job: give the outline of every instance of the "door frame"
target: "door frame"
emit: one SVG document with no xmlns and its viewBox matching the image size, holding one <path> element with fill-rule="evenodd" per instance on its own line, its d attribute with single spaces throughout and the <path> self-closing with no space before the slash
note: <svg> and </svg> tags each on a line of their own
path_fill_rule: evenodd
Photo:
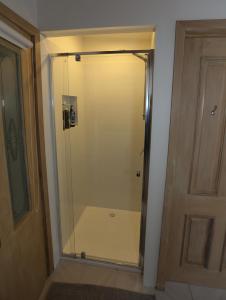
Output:
<svg viewBox="0 0 226 300">
<path fill-rule="evenodd" d="M 152 113 L 153 91 L 153 84 L 154 62 L 154 56 L 156 50 L 152 49 L 149 54 L 145 63 L 145 70 L 146 74 L 145 79 L 145 108 L 144 106 L 145 124 L 144 150 L 143 169 L 142 195 L 141 217 L 140 236 L 139 265 L 143 273 L 144 267 L 145 243 L 146 233 L 147 208 L 148 199 L 149 177 L 150 162 L 151 140 L 151 135 Z"/>
<path fill-rule="evenodd" d="M 65 256 L 62 251 L 62 239 L 60 215 L 60 205 L 58 172 L 56 131 L 55 118 L 55 102 L 53 92 L 52 59 L 58 57 L 65 57 L 72 56 L 79 57 L 83 55 L 87 55 L 116 54 L 132 54 L 143 60 L 145 64 L 145 91 L 144 108 L 143 112 L 145 117 L 144 144 L 143 174 L 142 181 L 141 211 L 140 235 L 139 250 L 139 264 L 137 268 L 126 264 L 113 263 L 100 260 L 86 259 L 86 262 L 109 265 L 121 267 L 128 270 L 135 269 L 139 269 L 143 274 L 144 268 L 145 242 L 146 234 L 147 206 L 148 199 L 149 177 L 151 142 L 151 133 L 152 113 L 153 91 L 153 83 L 154 61 L 155 49 L 149 49 L 147 50 L 124 50 L 102 51 L 85 52 L 57 53 L 49 54 L 49 62 L 50 78 L 52 110 L 51 116 L 52 130 L 54 137 L 54 155 L 56 163 L 55 162 L 57 173 L 57 204 L 58 212 L 57 216 L 58 220 L 58 229 L 59 243 L 61 256 Z M 82 262 L 85 260 L 77 257 L 71 257 L 70 258 L 79 260 Z M 138 54 L 146 54 L 147 58 L 146 59 Z"/>
<path fill-rule="evenodd" d="M 175 138 L 174 134 L 175 130 L 178 126 L 177 122 L 178 106 L 179 101 L 180 101 L 183 65 L 185 39 L 188 37 L 226 37 L 226 20 L 195 20 L 191 21 L 176 21 L 176 34 L 174 58 L 174 65 L 173 84 L 171 108 L 168 154 L 165 189 L 165 190 L 161 235 L 159 259 L 158 266 L 157 283 L 156 285 L 158 289 L 164 289 L 167 279 L 167 259 L 168 247 L 170 247 L 169 235 L 170 229 L 170 219 L 172 204 L 172 200 L 170 196 L 174 187 L 174 183 L 176 179 L 174 174 L 175 166 L 174 148 L 175 146 Z"/>
<path fill-rule="evenodd" d="M 41 80 L 41 67 L 40 44 L 40 33 L 38 29 L 21 17 L 14 12 L 1 2 L 0 3 L 0 20 L 4 22 L 15 30 L 20 34 L 32 41 L 34 46 L 32 51 L 34 84 L 34 91 L 35 113 L 36 117 L 34 121 L 36 126 L 37 145 L 38 155 L 38 167 L 40 182 L 40 190 L 42 207 L 43 215 L 43 224 L 45 236 L 45 243 L 47 262 L 47 266 L 48 274 L 51 274 L 54 269 L 53 256 L 52 242 L 50 222 L 50 216 L 49 201 L 47 179 L 46 159 L 45 154 L 44 126 L 43 113 L 42 87 Z"/>
</svg>

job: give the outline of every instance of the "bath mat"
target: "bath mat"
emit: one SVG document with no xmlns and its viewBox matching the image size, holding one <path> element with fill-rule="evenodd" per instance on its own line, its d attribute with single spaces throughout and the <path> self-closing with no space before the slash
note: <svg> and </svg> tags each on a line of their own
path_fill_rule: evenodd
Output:
<svg viewBox="0 0 226 300">
<path fill-rule="evenodd" d="M 85 284 L 78 284 L 58 283 L 56 282 L 51 285 L 47 294 L 46 300 L 154 300 L 155 296 L 144 294 L 139 293 L 125 290 L 113 288 L 100 286 Z"/>
</svg>

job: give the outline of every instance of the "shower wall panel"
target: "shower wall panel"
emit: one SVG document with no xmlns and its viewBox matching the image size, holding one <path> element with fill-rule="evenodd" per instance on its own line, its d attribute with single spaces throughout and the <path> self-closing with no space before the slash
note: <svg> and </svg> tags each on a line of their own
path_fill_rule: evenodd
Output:
<svg viewBox="0 0 226 300">
<path fill-rule="evenodd" d="M 143 110 L 144 92 L 144 62 L 131 55 L 118 55 L 104 56 L 96 56 L 82 57 L 81 63 L 83 70 L 83 97 L 78 103 L 82 108 L 78 107 L 80 121 L 78 127 L 74 132 L 81 130 L 83 133 L 74 140 L 73 149 L 73 153 L 77 153 L 77 173 L 82 172 L 80 179 L 80 185 L 85 188 L 77 190 L 77 197 L 81 199 L 85 205 L 91 206 L 138 211 L 141 209 L 141 205 L 143 158 L 144 130 Z M 74 69 L 76 70 L 79 63 L 74 63 Z M 78 153 L 77 147 L 84 149 Z"/>
<path fill-rule="evenodd" d="M 83 173 L 79 171 L 76 162 L 80 157 L 79 147 L 80 143 L 77 143 L 76 147 L 74 147 L 75 139 L 80 140 L 79 130 L 74 128 L 63 130 L 62 109 L 62 95 L 76 95 L 80 100 L 82 97 L 82 81 L 83 73 L 80 64 L 76 69 L 76 71 L 73 75 L 73 83 L 70 87 L 70 67 L 73 63 L 71 58 L 63 58 L 61 57 L 52 59 L 52 77 L 53 86 L 52 91 L 54 100 L 55 116 L 56 142 L 58 178 L 60 215 L 62 248 L 66 254 L 74 253 L 74 244 L 75 246 L 74 233 L 75 227 L 85 207 L 81 197 L 76 196 L 79 191 L 80 177 Z M 80 104 L 80 110 L 83 108 Z"/>
</svg>

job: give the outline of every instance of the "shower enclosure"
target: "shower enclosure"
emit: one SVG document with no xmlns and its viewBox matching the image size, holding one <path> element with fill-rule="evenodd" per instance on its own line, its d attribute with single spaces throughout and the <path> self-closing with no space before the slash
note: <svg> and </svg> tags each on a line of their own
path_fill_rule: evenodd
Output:
<svg viewBox="0 0 226 300">
<path fill-rule="evenodd" d="M 146 215 L 148 171 L 149 167 L 151 90 L 152 77 L 153 50 L 123 50 L 121 51 L 111 51 L 62 53 L 51 55 L 51 67 L 53 110 L 54 130 L 55 130 L 58 179 L 61 242 L 62 255 L 85 259 L 89 259 L 138 267 L 142 267 L 143 261 Z"/>
</svg>

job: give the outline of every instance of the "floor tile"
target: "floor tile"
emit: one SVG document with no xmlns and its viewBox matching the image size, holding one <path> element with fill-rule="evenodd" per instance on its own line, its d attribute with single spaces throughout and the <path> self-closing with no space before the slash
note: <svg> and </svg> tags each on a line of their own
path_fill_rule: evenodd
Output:
<svg viewBox="0 0 226 300">
<path fill-rule="evenodd" d="M 104 266 L 91 265 L 86 263 L 76 262 L 70 259 L 62 259 L 60 263 L 54 272 L 51 277 L 51 282 L 56 282 L 81 283 L 91 284 L 98 285 L 120 288 L 128 290 L 150 294 L 154 294 L 154 289 L 150 289 L 143 287 L 143 279 L 141 273 L 137 272 L 123 270 L 118 267 L 113 268 Z"/>
<path fill-rule="evenodd" d="M 226 300 L 226 290 L 220 289 L 216 289 L 204 287 L 198 286 L 192 286 L 190 287 L 192 292 L 193 298 L 195 300 Z"/>
<path fill-rule="evenodd" d="M 165 291 L 166 295 L 171 299 L 169 300 L 193 300 L 192 298 L 191 291 L 188 285 L 187 284 L 171 282 L 167 282 L 166 284 Z"/>
<path fill-rule="evenodd" d="M 155 292 L 156 300 L 171 300 L 167 294 L 165 293 L 167 292 L 157 291 Z"/>
</svg>

